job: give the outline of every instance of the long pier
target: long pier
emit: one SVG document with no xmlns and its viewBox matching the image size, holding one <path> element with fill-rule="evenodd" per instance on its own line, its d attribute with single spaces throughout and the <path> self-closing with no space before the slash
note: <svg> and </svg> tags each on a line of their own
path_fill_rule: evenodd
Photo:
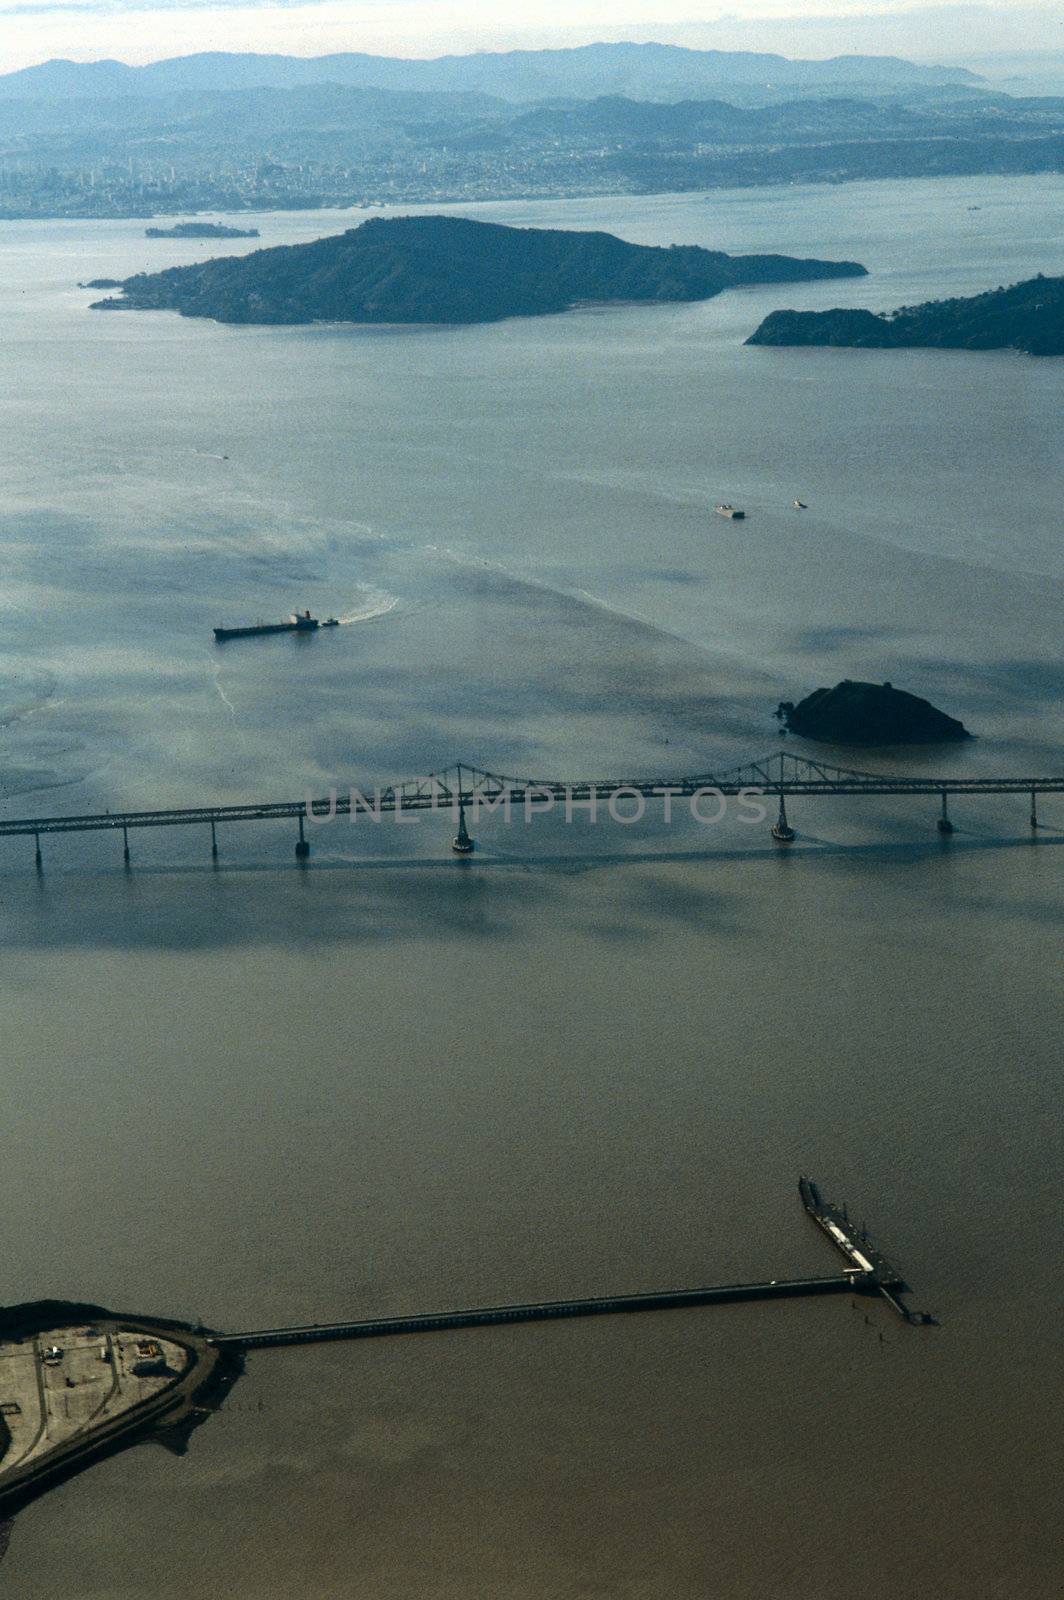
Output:
<svg viewBox="0 0 1064 1600">
<path fill-rule="evenodd" d="M 571 818 L 575 809 L 617 821 L 632 820 L 630 806 L 662 801 L 667 821 L 677 800 L 702 807 L 735 798 L 751 808 L 764 800 L 779 805 L 772 837 L 785 844 L 796 838 L 786 814 L 786 800 L 798 798 L 918 796 L 938 802 L 937 829 L 951 834 L 950 799 L 1010 794 L 1028 799 L 1030 826 L 1038 828 L 1037 798 L 1064 793 L 1064 776 L 1024 777 L 887 775 L 838 768 L 782 752 L 723 771 L 676 777 L 560 781 L 510 777 L 463 763 L 401 783 L 288 801 L 0 819 L 0 838 L 33 837 L 39 867 L 43 836 L 91 832 L 121 832 L 125 861 L 130 859 L 129 835 L 137 830 L 182 827 L 209 828 L 212 857 L 218 857 L 218 828 L 249 822 L 294 822 L 297 826 L 296 856 L 304 860 L 311 853 L 307 832 L 344 817 L 354 821 L 442 811 L 459 823 L 458 849 L 473 848 L 466 830 L 466 815 L 500 814 L 508 821 L 516 808 L 527 818 L 554 809 Z M 700 821 L 719 820 L 699 811 Z"/>
<path fill-rule="evenodd" d="M 252 1350 L 483 1327 L 701 1307 L 729 1303 L 857 1293 L 882 1295 L 909 1323 L 932 1323 L 930 1316 L 911 1314 L 899 1298 L 907 1290 L 896 1268 L 850 1223 L 847 1212 L 824 1201 L 810 1178 L 799 1180 L 802 1203 L 846 1262 L 838 1275 L 485 1307 L 447 1312 L 264 1329 L 227 1334 L 172 1321 L 115 1313 L 84 1303 L 43 1301 L 7 1309 L 0 1321 L 0 1347 L 25 1368 L 18 1393 L 39 1403 L 41 1423 L 34 1422 L 6 1472 L 0 1461 L 0 1517 L 9 1516 L 58 1483 L 103 1457 L 152 1436 L 182 1447 L 190 1432 L 218 1406 L 243 1369 L 243 1355 Z M 112 1354 L 107 1398 L 81 1423 L 69 1418 L 52 1433 L 48 1422 L 64 1417 L 62 1377 L 45 1387 L 45 1362 L 74 1360 L 65 1377 L 68 1387 L 84 1380 L 84 1359 L 95 1357 L 100 1339 Z M 135 1384 L 121 1410 L 108 1410 L 119 1380 L 115 1342 L 142 1336 L 168 1351 L 160 1388 L 144 1397 Z"/>
<path fill-rule="evenodd" d="M 907 1323 L 930 1324 L 935 1320 L 926 1313 L 911 1313 L 899 1297 L 909 1290 L 896 1267 L 850 1222 L 845 1207 L 840 1209 L 823 1200 L 814 1181 L 801 1177 L 799 1189 L 803 1205 L 848 1262 L 839 1275 L 764 1281 L 533 1303 L 525 1303 L 384 1318 L 283 1327 L 209 1336 L 207 1342 L 217 1349 L 238 1351 L 448 1331 L 468 1328 L 704 1307 L 713 1305 L 849 1293 L 880 1294 Z"/>
<path fill-rule="evenodd" d="M 853 1276 L 845 1275 L 730 1285 L 560 1301 L 509 1305 L 378 1319 L 280 1328 L 211 1337 L 208 1342 L 214 1347 L 244 1350 L 445 1331 L 468 1328 L 697 1307 L 746 1301 L 854 1292 Z"/>
</svg>

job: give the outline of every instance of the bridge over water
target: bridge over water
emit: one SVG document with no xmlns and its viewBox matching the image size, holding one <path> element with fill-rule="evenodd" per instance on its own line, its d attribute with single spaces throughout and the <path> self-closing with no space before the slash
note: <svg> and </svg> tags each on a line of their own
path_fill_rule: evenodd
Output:
<svg viewBox="0 0 1064 1600">
<path fill-rule="evenodd" d="M 322 826 L 341 817 L 374 819 L 426 812 L 448 812 L 459 826 L 453 848 L 464 854 L 473 848 L 465 818 L 484 812 L 509 819 L 516 809 L 527 818 L 546 811 L 558 811 L 569 819 L 578 813 L 618 822 L 635 819 L 650 801 L 663 805 L 667 821 L 674 803 L 686 801 L 701 821 L 720 820 L 706 809 L 733 799 L 761 814 L 744 820 L 765 820 L 765 800 L 778 808 L 771 835 L 782 845 L 796 838 L 785 809 L 788 801 L 799 797 L 846 798 L 904 796 L 929 797 L 938 803 L 937 828 L 946 835 L 954 830 L 948 810 L 951 798 L 1014 794 L 1028 799 L 1030 827 L 1038 827 L 1037 797 L 1064 793 L 1064 776 L 1023 777 L 894 775 L 845 769 L 782 751 L 729 769 L 676 777 L 628 777 L 570 781 L 507 776 L 465 762 L 403 782 L 288 801 L 35 817 L 0 820 L 0 838 L 33 837 L 37 866 L 42 862 L 41 840 L 45 835 L 121 831 L 125 860 L 130 860 L 129 835 L 133 830 L 187 826 L 209 828 L 212 856 L 218 855 L 218 827 L 251 822 L 293 822 L 298 826 L 297 857 L 309 856 L 308 828 Z"/>
</svg>

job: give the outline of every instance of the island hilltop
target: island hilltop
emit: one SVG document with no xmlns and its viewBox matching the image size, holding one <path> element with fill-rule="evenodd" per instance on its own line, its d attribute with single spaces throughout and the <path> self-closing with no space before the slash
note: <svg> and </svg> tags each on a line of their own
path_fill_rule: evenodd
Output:
<svg viewBox="0 0 1064 1600">
<path fill-rule="evenodd" d="M 752 345 L 794 346 L 798 345 L 885 348 L 925 347 L 976 350 L 1013 349 L 1037 356 L 1064 356 L 1064 277 L 1039 277 L 971 297 L 929 302 L 878 315 L 863 309 L 834 309 L 822 312 L 776 311 L 767 316 L 747 342 Z"/>
<path fill-rule="evenodd" d="M 321 322 L 464 324 L 562 312 L 580 303 L 686 302 L 706 299 L 731 286 L 863 275 L 867 269 L 856 263 L 797 259 L 779 255 L 735 257 L 693 246 L 651 247 L 630 244 L 606 233 L 516 228 L 451 217 L 429 216 L 370 220 L 358 228 L 308 244 L 278 247 L 132 277 L 123 283 L 123 297 L 98 301 L 92 309 L 170 310 L 229 323 L 290 324 Z"/>
<path fill-rule="evenodd" d="M 893 687 L 891 683 L 878 684 L 844 679 L 832 689 L 820 687 L 797 704 L 789 701 L 781 702 L 776 713 L 788 730 L 812 740 L 847 745 L 893 745 L 953 742 L 972 737 L 961 722 L 936 709 L 926 700 Z"/>
</svg>

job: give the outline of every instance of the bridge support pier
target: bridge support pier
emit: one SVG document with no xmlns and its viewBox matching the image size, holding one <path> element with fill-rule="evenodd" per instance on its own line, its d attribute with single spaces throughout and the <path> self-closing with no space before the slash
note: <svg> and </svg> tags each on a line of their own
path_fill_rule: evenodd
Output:
<svg viewBox="0 0 1064 1600">
<path fill-rule="evenodd" d="M 466 824 L 464 806 L 460 799 L 459 804 L 459 824 L 458 831 L 452 841 L 452 850 L 459 855 L 470 855 L 474 850 L 476 844 L 468 832 Z"/>
<path fill-rule="evenodd" d="M 944 789 L 941 794 L 941 811 L 937 823 L 937 828 L 941 835 L 951 835 L 954 831 L 954 827 L 948 815 L 948 808 L 947 793 Z"/>
<path fill-rule="evenodd" d="M 297 860 L 304 861 L 308 859 L 310 854 L 310 846 L 305 837 L 304 828 L 304 819 L 301 811 L 298 818 L 299 838 L 295 847 L 295 853 Z"/>
<path fill-rule="evenodd" d="M 1037 829 L 1039 825 L 1038 822 L 1036 804 L 1036 792 L 1032 790 L 1030 796 L 1030 828 Z"/>
<path fill-rule="evenodd" d="M 213 818 L 210 823 L 211 835 L 211 855 L 213 860 L 217 860 L 218 856 L 218 849 L 216 835 L 216 826 Z"/>
<path fill-rule="evenodd" d="M 38 873 L 42 871 L 43 867 L 43 860 L 39 833 L 35 833 L 34 837 L 35 841 L 35 866 Z"/>
<path fill-rule="evenodd" d="M 130 852 L 127 827 L 123 826 L 123 859 L 126 866 L 130 865 Z"/>
<path fill-rule="evenodd" d="M 778 820 L 771 830 L 772 837 L 776 842 L 783 843 L 793 842 L 796 836 L 795 831 L 789 825 L 786 813 L 784 796 L 781 790 L 779 798 Z"/>
</svg>

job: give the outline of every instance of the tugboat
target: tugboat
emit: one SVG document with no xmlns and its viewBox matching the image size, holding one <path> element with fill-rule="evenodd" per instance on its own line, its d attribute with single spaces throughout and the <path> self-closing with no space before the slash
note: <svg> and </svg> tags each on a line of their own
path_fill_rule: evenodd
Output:
<svg viewBox="0 0 1064 1600">
<path fill-rule="evenodd" d="M 807 504 L 796 497 L 793 502 L 793 509 L 807 509 Z"/>
<path fill-rule="evenodd" d="M 715 508 L 715 513 L 731 520 L 744 520 L 746 515 L 745 511 L 738 509 L 729 503 L 720 503 Z"/>
<path fill-rule="evenodd" d="M 301 613 L 293 612 L 287 622 L 269 624 L 260 622 L 250 626 L 230 628 L 224 627 L 215 627 L 213 631 L 215 639 L 219 642 L 230 639 L 291 632 L 306 633 L 315 631 L 322 627 L 334 627 L 339 625 L 338 619 L 330 618 L 322 622 L 312 616 L 308 609 Z"/>
</svg>

